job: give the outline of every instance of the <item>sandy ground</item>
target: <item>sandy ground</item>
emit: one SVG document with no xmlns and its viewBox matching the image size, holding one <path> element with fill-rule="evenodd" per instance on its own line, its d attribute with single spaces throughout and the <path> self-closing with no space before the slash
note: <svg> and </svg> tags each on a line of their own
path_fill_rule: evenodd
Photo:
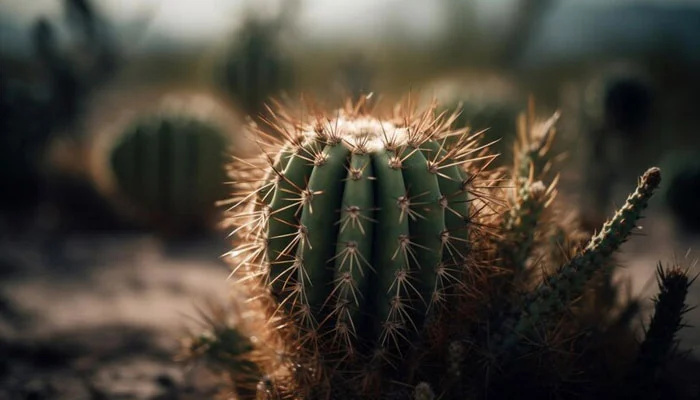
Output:
<svg viewBox="0 0 700 400">
<path fill-rule="evenodd" d="M 148 236 L 90 236 L 65 238 L 63 245 L 37 248 L 37 244 L 19 241 L 4 244 L 5 262 L 0 292 L 0 354 L 5 353 L 0 359 L 0 399 L 209 399 L 215 388 L 203 368 L 187 367 L 173 360 L 186 329 L 196 326 L 197 308 L 206 298 L 225 299 L 228 269 L 218 257 L 224 252 L 224 245 L 212 241 L 165 244 Z"/>
<path fill-rule="evenodd" d="M 200 368 L 185 368 L 172 360 L 185 328 L 194 326 L 197 308 L 207 297 L 224 299 L 226 290 L 228 269 L 219 257 L 225 250 L 225 244 L 215 240 L 166 244 L 149 236 L 128 234 L 101 236 L 91 235 L 64 237 L 61 244 L 51 241 L 5 240 L 1 245 L 2 262 L 0 274 L 0 399 L 209 399 L 214 388 L 210 377 Z M 674 255 L 683 260 L 688 248 L 696 248 L 683 262 L 690 266 L 700 250 L 700 238 L 681 237 L 675 232 L 673 224 L 662 213 L 651 211 L 643 223 L 642 235 L 638 235 L 624 246 L 620 259 L 625 268 L 619 271 L 622 277 L 631 277 L 635 292 L 640 293 L 653 274 L 658 261 L 673 261 Z M 683 346 L 700 355 L 700 330 L 689 328 L 682 332 Z M 700 308 L 687 313 L 687 323 L 700 326 Z M 689 296 L 688 304 L 700 304 L 700 283 Z M 657 291 L 652 284 L 645 293 L 650 297 Z"/>
</svg>

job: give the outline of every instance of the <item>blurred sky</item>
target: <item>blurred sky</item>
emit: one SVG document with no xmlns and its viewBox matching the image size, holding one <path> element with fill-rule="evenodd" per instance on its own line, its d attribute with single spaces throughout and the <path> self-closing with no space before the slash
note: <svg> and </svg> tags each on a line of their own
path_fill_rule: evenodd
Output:
<svg viewBox="0 0 700 400">
<path fill-rule="evenodd" d="M 274 9 L 279 1 L 270 0 L 93 0 L 94 4 L 114 23 L 120 28 L 120 36 L 125 36 L 130 43 L 138 38 L 143 46 L 149 48 L 171 44 L 187 45 L 198 44 L 224 36 L 226 32 L 236 27 L 244 3 L 255 3 L 269 9 Z M 303 39 L 321 41 L 352 37 L 359 40 L 374 38 L 385 33 L 387 25 L 403 27 L 402 34 L 415 41 L 427 40 L 440 34 L 444 11 L 441 7 L 442 1 L 432 0 L 303 0 L 303 7 L 299 25 Z M 61 2 L 57 0 L 0 0 L 0 45 L 3 51 L 20 52 L 26 48 L 26 27 L 41 14 L 56 19 L 61 17 Z M 479 23 L 497 27 L 507 22 L 518 0 L 465 0 L 474 2 L 478 17 Z M 587 6 L 605 6 L 627 4 L 700 5 L 700 0 L 584 0 Z M 560 3 L 580 3 L 582 0 L 561 0 Z"/>
</svg>

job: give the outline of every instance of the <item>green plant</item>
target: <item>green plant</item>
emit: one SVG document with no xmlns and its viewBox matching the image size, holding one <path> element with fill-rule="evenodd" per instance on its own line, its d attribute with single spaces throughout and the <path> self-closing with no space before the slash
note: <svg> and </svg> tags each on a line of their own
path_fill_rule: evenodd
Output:
<svg viewBox="0 0 700 400">
<path fill-rule="evenodd" d="M 469 128 L 471 132 L 483 132 L 481 141 L 491 143 L 490 148 L 492 153 L 511 156 L 513 152 L 512 141 L 517 137 L 517 119 L 521 109 L 514 104 L 503 101 L 485 101 L 466 99 L 456 101 L 452 100 L 440 108 L 449 114 L 458 112 L 453 125 L 454 129 Z M 493 161 L 498 165 L 508 161 L 508 157 L 502 157 Z"/>
<path fill-rule="evenodd" d="M 171 232 L 210 227 L 217 217 L 215 203 L 223 199 L 227 191 L 224 181 L 226 176 L 225 166 L 232 139 L 216 123 L 187 112 L 164 111 L 158 113 L 141 115 L 135 118 L 115 137 L 96 149 L 93 164 L 93 175 L 105 194 L 120 201 L 123 209 L 131 214 L 138 221 Z"/>
<path fill-rule="evenodd" d="M 59 29 L 48 18 L 40 17 L 31 25 L 30 38 L 32 57 L 27 60 L 18 60 L 7 54 L 3 54 L 3 66 L 0 75 L 0 178 L 13 189 L 0 200 L 3 208 L 18 211 L 26 207 L 35 207 L 46 198 L 50 179 L 42 168 L 51 140 L 72 130 L 83 110 L 86 100 L 92 92 L 112 76 L 120 61 L 114 42 L 107 34 L 108 22 L 94 10 L 90 2 L 83 0 L 62 0 L 62 9 L 69 23 Z M 74 33 L 68 46 L 61 46 L 59 33 L 66 28 Z"/>
<path fill-rule="evenodd" d="M 556 177 L 551 177 L 550 151 L 557 116 L 541 122 L 531 114 L 521 116 L 513 171 L 488 168 L 495 155 L 464 129 L 451 130 L 455 114 L 435 115 L 436 105 L 418 111 L 409 101 L 384 115 L 365 98 L 334 113 L 317 112 L 300 121 L 281 109 L 274 123 L 284 139 L 278 143 L 264 135 L 258 140 L 266 150 L 260 158 L 235 162 L 234 179 L 240 185 L 229 217 L 238 241 L 231 254 L 236 291 L 230 309 L 219 308 L 208 317 L 206 333 L 193 335 L 188 342 L 189 357 L 201 356 L 225 376 L 237 398 L 382 399 L 572 398 L 619 398 L 636 387 L 635 376 L 645 376 L 649 387 L 635 398 L 655 398 L 661 388 L 656 370 L 663 367 L 681 323 L 689 278 L 682 269 L 660 270 L 661 294 L 647 337 L 639 347 L 627 323 L 637 304 L 621 308 L 610 298 L 617 288 L 610 281 L 614 253 L 636 228 L 636 223 L 661 178 L 658 167 L 647 170 L 622 208 L 591 238 L 580 232 L 567 207 L 556 202 Z M 667 387 L 660 394 L 673 395 Z"/>
<path fill-rule="evenodd" d="M 252 117 L 256 118 L 265 113 L 265 104 L 270 97 L 280 95 L 282 91 L 290 89 L 294 78 L 291 60 L 281 51 L 279 41 L 280 31 L 283 27 L 284 19 L 267 22 L 252 17 L 248 17 L 235 40 L 226 52 L 218 77 L 225 89 L 237 103 L 239 107 Z"/>
</svg>

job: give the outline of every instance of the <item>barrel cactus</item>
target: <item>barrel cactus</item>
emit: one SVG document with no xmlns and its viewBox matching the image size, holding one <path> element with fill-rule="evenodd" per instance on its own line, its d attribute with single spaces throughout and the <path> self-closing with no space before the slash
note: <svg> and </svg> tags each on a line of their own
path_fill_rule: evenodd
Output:
<svg viewBox="0 0 700 400">
<path fill-rule="evenodd" d="M 626 324 L 635 307 L 620 309 L 601 300 L 614 264 L 613 254 L 636 227 L 635 223 L 661 179 L 658 167 L 647 170 L 623 207 L 592 238 L 580 232 L 568 211 L 555 202 L 556 177 L 551 177 L 549 155 L 557 116 L 542 122 L 530 115 L 521 117 L 514 170 L 488 168 L 495 156 L 465 129 L 451 129 L 457 114 L 435 114 L 436 104 L 419 111 L 409 100 L 383 115 L 366 97 L 331 114 L 318 112 L 301 121 L 291 116 L 299 113 L 279 110 L 273 123 L 283 140 L 262 133 L 257 140 L 265 150 L 259 158 L 237 161 L 232 171 L 239 188 L 228 220 L 238 240 L 230 254 L 236 288 L 229 308 L 214 307 L 206 318 L 208 329 L 191 337 L 186 348 L 190 357 L 201 356 L 228 379 L 236 398 L 381 399 L 463 399 L 577 395 L 617 398 L 642 378 L 652 386 L 638 398 L 657 389 L 657 371 L 671 351 L 683 315 L 689 278 L 681 268 L 660 269 L 659 310 L 641 347 Z"/>
<path fill-rule="evenodd" d="M 212 227 L 217 219 L 216 203 L 224 198 L 227 192 L 225 165 L 230 156 L 231 138 L 216 121 L 180 108 L 166 110 L 138 115 L 132 119 L 114 135 L 102 141 L 93 150 L 92 161 L 93 177 L 104 193 L 118 201 L 121 208 L 138 222 L 168 232 L 173 233 Z"/>
</svg>

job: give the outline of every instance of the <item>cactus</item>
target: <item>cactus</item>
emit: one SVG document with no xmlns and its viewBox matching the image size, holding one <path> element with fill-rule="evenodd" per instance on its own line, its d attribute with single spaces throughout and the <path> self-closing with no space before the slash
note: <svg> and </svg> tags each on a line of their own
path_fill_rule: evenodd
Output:
<svg viewBox="0 0 700 400">
<path fill-rule="evenodd" d="M 4 65 L 0 78 L 0 160 L 0 178 L 14 189 L 0 201 L 3 207 L 17 211 L 26 207 L 36 207 L 41 199 L 47 195 L 47 177 L 42 164 L 52 140 L 74 125 L 88 97 L 98 86 L 111 77 L 118 65 L 119 58 L 113 42 L 105 34 L 107 21 L 100 16 L 86 0 L 62 0 L 64 12 L 69 18 L 68 28 L 73 28 L 77 31 L 69 49 L 64 49 L 59 45 L 58 30 L 47 18 L 40 17 L 32 25 L 29 33 L 33 55 L 29 65 L 20 64 L 19 68 L 13 68 L 10 63 Z M 89 42 L 89 48 L 78 48 L 80 42 Z"/>
<path fill-rule="evenodd" d="M 239 107 L 252 117 L 256 118 L 265 111 L 265 104 L 270 97 L 279 95 L 282 91 L 291 87 L 293 76 L 292 68 L 289 59 L 284 57 L 279 48 L 278 39 L 280 26 L 276 23 L 259 21 L 251 17 L 246 20 L 235 42 L 227 51 L 220 73 L 219 78 L 225 89 L 237 103 Z"/>
<path fill-rule="evenodd" d="M 509 172 L 489 167 L 495 156 L 464 129 L 451 129 L 457 114 L 436 114 L 437 104 L 420 111 L 408 100 L 384 115 L 365 97 L 333 113 L 316 112 L 301 120 L 290 116 L 300 114 L 279 109 L 273 122 L 283 140 L 263 133 L 257 140 L 265 149 L 261 157 L 237 161 L 232 171 L 239 188 L 229 218 L 238 242 L 230 254 L 236 286 L 233 315 L 217 313 L 208 318 L 209 332 L 191 337 L 187 346 L 190 356 L 201 356 L 225 374 L 238 398 L 385 399 L 564 397 L 572 393 L 584 398 L 619 398 L 620 391 L 634 387 L 634 375 L 661 368 L 672 351 L 688 283 L 685 270 L 660 271 L 662 281 L 676 280 L 663 286 L 674 294 L 660 296 L 656 308 L 672 316 L 656 317 L 646 343 L 638 346 L 625 313 L 600 300 L 618 248 L 629 237 L 660 180 L 659 168 L 649 168 L 619 211 L 592 237 L 583 236 L 567 209 L 556 201 L 556 177 L 551 177 L 550 149 L 558 114 L 544 122 L 535 118 L 533 108 L 520 118 L 515 167 Z M 659 395 L 658 375 L 649 375 L 649 390 L 642 395 Z M 237 343 L 226 345 L 234 330 Z M 236 311 L 244 300 L 246 311 Z"/>
<path fill-rule="evenodd" d="M 493 153 L 512 155 L 512 149 L 511 143 L 516 137 L 517 129 L 516 122 L 520 109 L 513 104 L 502 101 L 481 101 L 465 99 L 457 101 L 453 100 L 448 102 L 441 109 L 449 113 L 460 111 L 454 123 L 454 128 L 462 128 L 469 127 L 472 132 L 483 132 L 481 141 L 491 143 L 490 148 Z M 497 166 L 509 158 L 504 157 L 494 160 Z"/>
<path fill-rule="evenodd" d="M 94 175 L 99 185 L 108 196 L 117 196 L 137 220 L 171 232 L 211 227 L 216 214 L 215 203 L 225 197 L 225 166 L 230 141 L 223 130 L 213 122 L 192 115 L 170 112 L 139 115 L 128 124 L 118 136 L 97 152 Z"/>
</svg>

